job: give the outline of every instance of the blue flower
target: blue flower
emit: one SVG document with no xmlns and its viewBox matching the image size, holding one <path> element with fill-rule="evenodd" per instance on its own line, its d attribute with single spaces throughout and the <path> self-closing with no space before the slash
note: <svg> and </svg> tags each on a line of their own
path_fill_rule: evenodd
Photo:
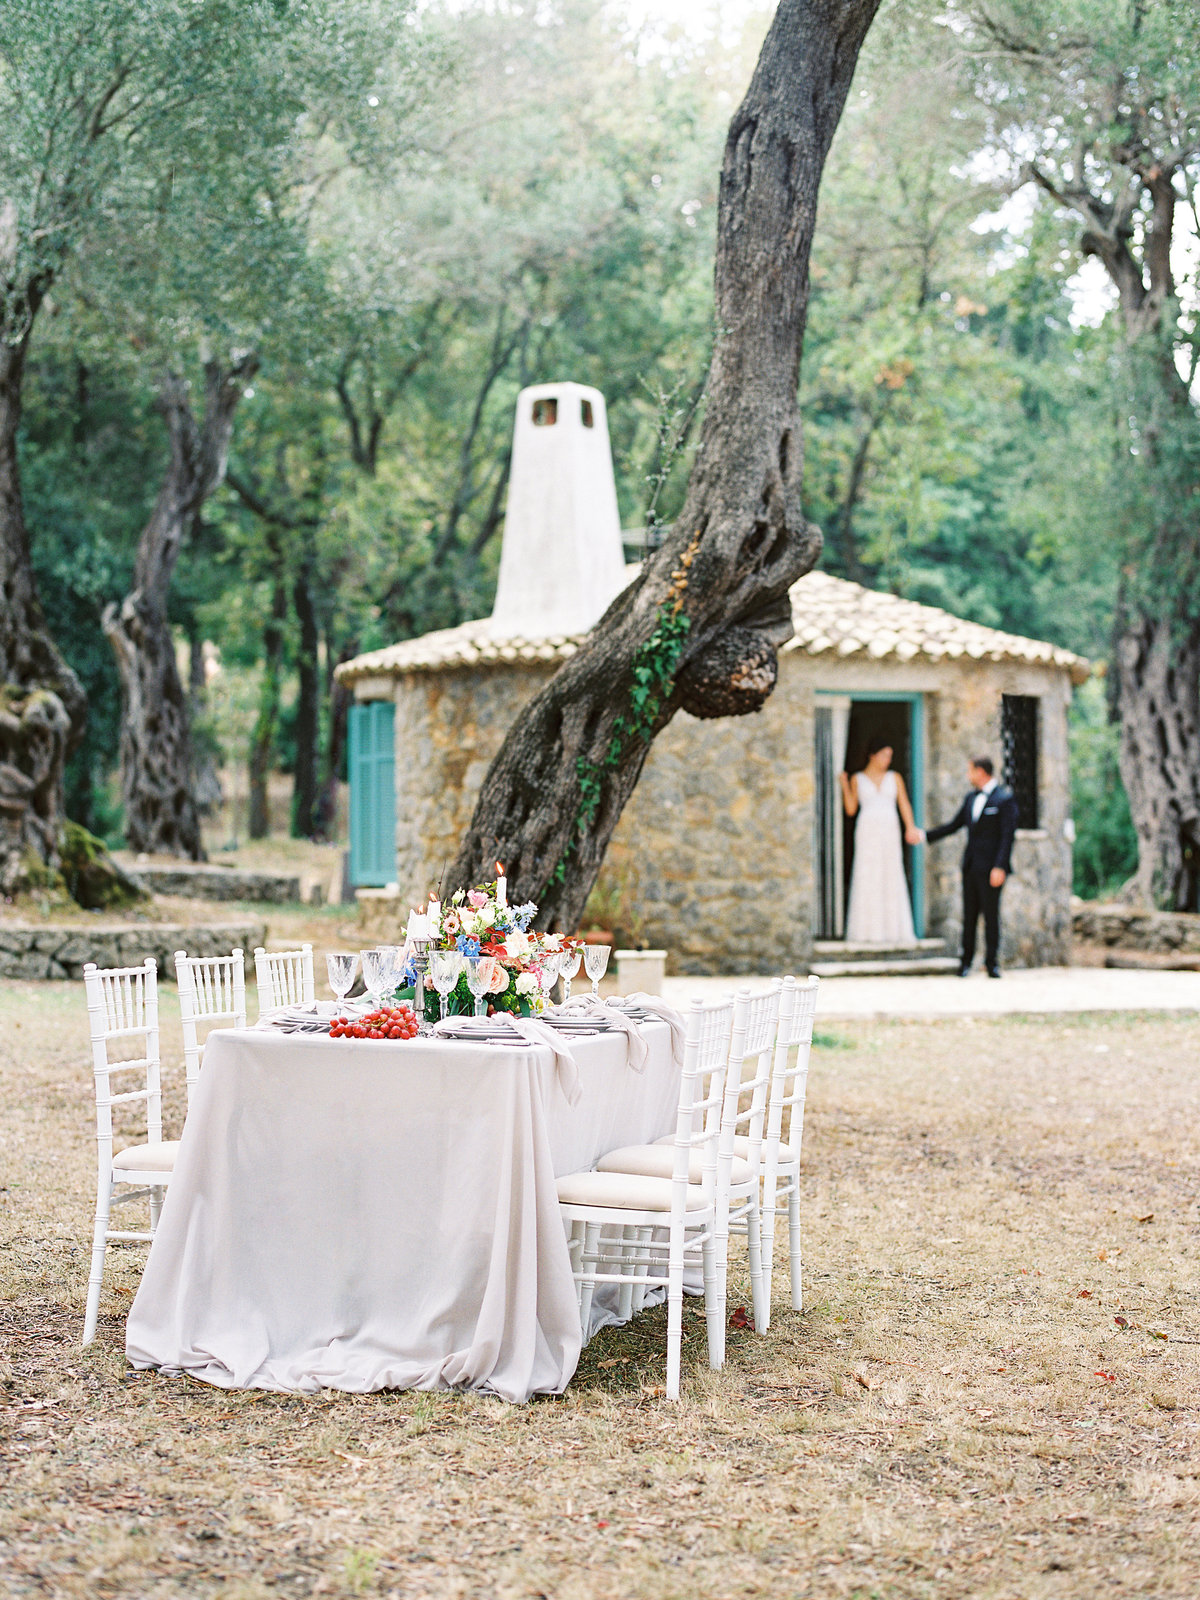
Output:
<svg viewBox="0 0 1200 1600">
<path fill-rule="evenodd" d="M 537 912 L 538 908 L 537 903 L 529 902 L 514 908 L 512 912 L 517 928 L 522 932 L 527 932 L 530 924 Z"/>
<path fill-rule="evenodd" d="M 478 958 L 481 952 L 479 939 L 461 934 L 456 938 L 456 946 L 461 955 L 465 958 L 470 959 Z"/>
<path fill-rule="evenodd" d="M 401 982 L 402 986 L 410 986 L 415 987 L 417 982 L 417 974 L 416 967 L 410 958 L 405 965 L 401 977 Z"/>
</svg>

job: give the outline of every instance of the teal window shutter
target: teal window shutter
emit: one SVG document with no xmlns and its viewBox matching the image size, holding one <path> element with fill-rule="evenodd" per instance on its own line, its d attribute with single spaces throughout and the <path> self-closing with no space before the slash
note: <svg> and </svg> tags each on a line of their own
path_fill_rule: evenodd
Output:
<svg viewBox="0 0 1200 1600">
<path fill-rule="evenodd" d="M 387 701 L 355 703 L 349 711 L 350 877 L 354 887 L 380 887 L 395 881 L 394 703 Z"/>
</svg>

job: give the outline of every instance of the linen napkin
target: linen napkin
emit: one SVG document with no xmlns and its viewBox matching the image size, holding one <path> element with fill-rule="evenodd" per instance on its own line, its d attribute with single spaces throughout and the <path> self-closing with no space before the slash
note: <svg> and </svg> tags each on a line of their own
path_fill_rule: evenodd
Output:
<svg viewBox="0 0 1200 1600">
<path fill-rule="evenodd" d="M 333 1002 L 320 1001 L 280 1007 L 262 1014 L 252 1028 L 289 1033 L 326 1033 L 332 1018 L 347 1014 L 346 1008 Z"/>
<path fill-rule="evenodd" d="M 606 1005 L 604 1001 L 589 994 L 576 997 L 557 1008 L 556 1014 L 571 1017 L 604 1019 L 611 1030 L 623 1033 L 627 1039 L 628 1063 L 637 1073 L 643 1071 L 649 1058 L 649 1047 L 636 1022 L 618 1009 Z"/>
<path fill-rule="evenodd" d="M 621 997 L 609 997 L 608 1005 L 618 1010 L 623 1006 L 641 1009 L 667 1023 L 671 1032 L 671 1047 L 673 1064 L 681 1073 L 683 1068 L 686 1038 L 686 1026 L 682 1014 L 659 996 L 640 992 Z"/>
<path fill-rule="evenodd" d="M 503 1020 L 527 1043 L 534 1046 L 543 1045 L 551 1050 L 555 1058 L 557 1082 L 571 1107 L 577 1104 L 581 1096 L 581 1087 L 577 1062 L 566 1040 L 533 1018 L 525 1018 L 506 1013 Z M 433 1033 L 437 1034 L 447 1031 L 462 1023 L 462 1018 L 447 1018 L 445 1023 L 440 1022 L 434 1025 Z M 500 1020 L 497 1015 L 492 1021 Z"/>
</svg>

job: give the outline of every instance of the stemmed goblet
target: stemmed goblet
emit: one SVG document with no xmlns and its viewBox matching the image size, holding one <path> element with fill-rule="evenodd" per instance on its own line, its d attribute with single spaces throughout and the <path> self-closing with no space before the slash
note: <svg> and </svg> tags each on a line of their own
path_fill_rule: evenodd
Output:
<svg viewBox="0 0 1200 1600">
<path fill-rule="evenodd" d="M 454 988 L 461 972 L 463 959 L 457 950 L 436 950 L 430 952 L 430 977 L 439 996 L 440 1008 L 440 1020 L 445 1020 L 448 1012 L 448 996 Z"/>
<path fill-rule="evenodd" d="M 570 1000 L 571 986 L 572 980 L 578 975 L 582 960 L 582 952 L 576 947 L 569 947 L 560 954 L 560 975 L 562 979 L 564 990 L 563 1003 L 565 1004 Z"/>
<path fill-rule="evenodd" d="M 561 971 L 562 952 L 547 952 L 542 954 L 538 971 L 538 978 L 543 1000 L 543 1010 L 549 1005 L 551 993 Z"/>
<path fill-rule="evenodd" d="M 392 969 L 391 951 L 386 947 L 379 947 L 361 952 L 362 971 L 365 986 L 372 1002 L 372 1009 L 378 1009 L 382 1002 L 382 997 L 387 988 Z"/>
<path fill-rule="evenodd" d="M 601 944 L 589 944 L 585 946 L 583 959 L 586 975 L 591 980 L 593 997 L 599 997 L 599 984 L 606 971 L 610 953 L 609 946 Z"/>
<path fill-rule="evenodd" d="M 486 1016 L 485 998 L 491 986 L 495 982 L 497 964 L 494 958 L 478 956 L 464 958 L 466 969 L 467 984 L 474 1001 L 474 1017 L 479 1018 Z"/>
<path fill-rule="evenodd" d="M 353 986 L 358 962 L 358 954 L 353 952 L 329 952 L 326 957 L 329 986 L 340 1006 Z"/>
</svg>

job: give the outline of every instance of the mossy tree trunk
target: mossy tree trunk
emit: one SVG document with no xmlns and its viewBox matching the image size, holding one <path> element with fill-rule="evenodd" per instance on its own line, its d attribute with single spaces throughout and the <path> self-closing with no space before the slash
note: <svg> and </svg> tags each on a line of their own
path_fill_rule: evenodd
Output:
<svg viewBox="0 0 1200 1600">
<path fill-rule="evenodd" d="M 517 898 L 539 900 L 541 925 L 575 926 L 618 820 L 637 782 L 651 742 L 681 706 L 698 716 L 745 714 L 760 709 L 776 684 L 778 647 L 792 634 L 788 589 L 816 562 L 822 539 L 801 511 L 802 450 L 796 393 L 808 295 L 808 267 L 822 170 L 878 0 L 780 0 L 746 97 L 731 122 L 721 171 L 715 280 L 717 337 L 700 442 L 683 509 L 671 534 L 574 655 L 520 714 L 490 768 L 451 874 L 456 887 L 490 876 L 494 860 L 502 860 Z"/>
<path fill-rule="evenodd" d="M 194 785 L 189 697 L 179 674 L 168 610 L 170 587 L 183 538 L 206 500 L 223 479 L 236 405 L 259 362 L 250 354 L 225 365 L 212 361 L 206 364 L 203 416 L 194 415 L 188 383 L 172 371 L 162 381 L 159 404 L 168 428 L 170 455 L 164 482 L 138 545 L 133 588 L 120 605 L 108 606 L 102 620 L 116 658 L 122 689 L 121 758 L 126 840 L 131 850 L 203 860 L 204 856 Z"/>
<path fill-rule="evenodd" d="M 87 707 L 82 687 L 50 637 L 33 579 L 21 492 L 17 442 L 25 358 L 36 303 L 29 306 L 23 333 L 7 340 L 0 328 L 0 895 L 11 895 L 59 867 L 59 842 L 63 824 L 63 784 L 66 759 L 82 735 Z M 41 291 L 27 290 L 40 303 Z"/>
</svg>

